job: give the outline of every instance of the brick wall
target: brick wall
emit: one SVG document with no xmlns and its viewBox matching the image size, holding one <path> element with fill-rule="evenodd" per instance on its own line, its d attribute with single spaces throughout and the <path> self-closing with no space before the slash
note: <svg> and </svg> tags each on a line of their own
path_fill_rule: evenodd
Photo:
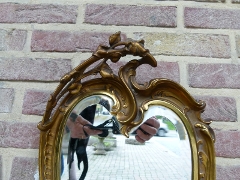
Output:
<svg viewBox="0 0 240 180">
<path fill-rule="evenodd" d="M 214 121 L 211 125 L 216 132 L 217 180 L 239 179 L 240 165 L 240 125 L 239 121 L 240 105 L 240 0 L 219 0 L 185 1 L 123 0 L 112 0 L 110 5 L 108 0 L 99 1 L 95 0 L 84 1 L 72 0 L 33 1 L 25 0 L 1 0 L 0 7 L 0 149 L 0 179 L 32 179 L 36 176 L 38 151 L 39 131 L 36 126 L 42 117 L 48 96 L 56 87 L 61 76 L 90 56 L 92 51 L 101 43 L 106 43 L 109 35 L 120 30 L 124 36 L 135 39 L 145 39 L 145 45 L 155 56 L 158 61 L 158 66 L 153 73 L 147 66 L 142 72 L 147 74 L 139 74 L 145 82 L 154 76 L 172 79 L 180 83 L 195 97 L 206 101 L 207 105 L 203 117 L 211 117 Z"/>
</svg>

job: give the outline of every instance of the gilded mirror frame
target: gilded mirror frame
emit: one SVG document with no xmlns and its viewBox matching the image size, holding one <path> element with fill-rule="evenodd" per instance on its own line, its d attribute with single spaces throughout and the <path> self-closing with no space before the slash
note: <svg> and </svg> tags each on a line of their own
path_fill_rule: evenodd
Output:
<svg viewBox="0 0 240 180">
<path fill-rule="evenodd" d="M 110 97 L 114 103 L 111 110 L 111 114 L 115 116 L 121 125 L 121 133 L 127 137 L 132 129 L 142 123 L 144 116 L 144 112 L 147 111 L 149 106 L 154 105 L 159 105 L 167 107 L 176 113 L 181 119 L 189 136 L 189 140 L 191 148 L 192 166 L 192 179 L 197 179 L 212 180 L 216 179 L 215 164 L 215 155 L 214 146 L 215 136 L 213 131 L 209 125 L 211 121 L 201 119 L 201 114 L 204 110 L 206 104 L 202 101 L 196 101 L 182 86 L 175 82 L 167 79 L 156 78 L 143 85 L 136 82 L 136 69 L 143 64 L 148 64 L 154 67 L 157 67 L 157 62 L 147 49 L 144 48 L 144 40 L 136 41 L 128 39 L 127 41 L 121 41 L 121 36 L 119 31 L 109 37 L 109 47 L 100 45 L 90 58 L 86 60 L 71 71 L 62 77 L 58 86 L 55 91 L 51 94 L 47 104 L 45 113 L 42 120 L 38 125 L 40 131 L 39 164 L 39 174 L 40 180 L 53 180 L 60 179 L 60 158 L 62 139 L 67 118 L 76 105 L 84 99 L 93 95 L 104 95 Z M 120 58 L 127 55 L 140 56 L 138 60 L 134 59 L 128 62 L 118 70 L 118 75 L 114 74 L 107 61 L 110 60 L 114 63 L 118 62 Z M 98 77 L 91 77 L 98 74 Z"/>
</svg>

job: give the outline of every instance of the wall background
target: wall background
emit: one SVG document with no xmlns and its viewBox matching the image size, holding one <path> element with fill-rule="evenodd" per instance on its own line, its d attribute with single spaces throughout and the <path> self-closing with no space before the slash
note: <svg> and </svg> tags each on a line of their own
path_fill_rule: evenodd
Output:
<svg viewBox="0 0 240 180">
<path fill-rule="evenodd" d="M 145 45 L 155 56 L 158 61 L 158 67 L 152 73 L 150 67 L 145 67 L 141 72 L 142 81 L 146 81 L 153 77 L 160 77 L 172 79 L 180 83 L 195 97 L 206 101 L 207 106 L 203 116 L 215 120 L 211 125 L 216 134 L 217 180 L 240 179 L 240 125 L 239 121 L 240 105 L 240 0 L 232 0 L 219 1 L 211 0 L 201 0 L 204 2 L 184 1 L 124 0 L 99 1 L 93 0 L 84 0 L 80 1 L 74 0 L 54 0 L 50 1 L 42 0 L 14 0 L 10 1 L 0 0 L 0 145 L 0 180 L 12 179 L 34 179 L 37 173 L 38 155 L 39 131 L 36 127 L 42 117 L 49 94 L 55 89 L 61 76 L 76 66 L 83 60 L 87 59 L 100 43 L 106 43 L 109 35 L 120 30 L 123 36 L 135 39 L 145 39 Z"/>
</svg>

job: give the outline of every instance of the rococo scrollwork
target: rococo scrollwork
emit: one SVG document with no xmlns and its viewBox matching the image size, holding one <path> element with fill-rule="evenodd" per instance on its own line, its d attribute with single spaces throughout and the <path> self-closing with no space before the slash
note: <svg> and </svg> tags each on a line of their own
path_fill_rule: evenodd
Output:
<svg viewBox="0 0 240 180">
<path fill-rule="evenodd" d="M 41 130 L 39 158 L 39 164 L 40 180 L 47 179 L 51 180 L 60 179 L 60 168 L 58 168 L 60 163 L 60 151 L 63 133 L 67 118 L 77 103 L 86 98 L 93 95 L 105 95 L 112 99 L 114 103 L 110 113 L 114 115 L 121 126 L 121 133 L 128 137 L 131 130 L 141 124 L 143 120 L 145 111 L 147 111 L 149 106 L 154 105 L 162 105 L 174 111 L 181 118 L 190 138 L 189 139 L 191 147 L 192 167 L 192 179 L 202 179 L 211 180 L 215 179 L 215 154 L 213 145 L 215 140 L 214 133 L 209 125 L 210 121 L 201 119 L 201 114 L 205 107 L 205 103 L 201 101 L 196 101 L 182 86 L 177 83 L 167 79 L 156 78 L 145 84 L 138 84 L 136 80 L 136 69 L 143 64 L 148 64 L 154 67 L 157 67 L 157 62 L 147 49 L 144 48 L 144 40 L 136 41 L 129 39 L 122 41 L 120 31 L 109 37 L 109 46 L 104 46 L 100 45 L 90 58 L 84 61 L 71 71 L 62 77 L 58 86 L 54 92 L 50 95 L 42 121 L 38 124 L 38 128 Z M 127 55 L 131 55 L 140 57 L 140 59 L 134 59 L 128 62 L 118 70 L 118 74 L 114 74 L 108 62 L 109 60 L 115 63 Z"/>
</svg>

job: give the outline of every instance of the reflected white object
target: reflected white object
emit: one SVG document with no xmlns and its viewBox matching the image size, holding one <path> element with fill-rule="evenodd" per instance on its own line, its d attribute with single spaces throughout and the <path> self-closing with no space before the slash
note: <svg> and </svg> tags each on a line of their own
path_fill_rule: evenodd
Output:
<svg viewBox="0 0 240 180">
<path fill-rule="evenodd" d="M 167 118 L 175 125 L 178 123 L 176 122 L 181 122 L 180 118 L 171 110 L 163 106 L 157 105 L 150 105 L 148 108 L 148 110 L 144 112 L 144 118 L 142 123 L 138 126 L 132 129 L 130 132 L 133 132 L 140 126 L 150 118 L 154 116 L 160 115 L 165 117 Z M 167 129 L 166 124 L 165 124 L 161 122 L 160 123 L 162 128 L 166 127 L 165 128 Z"/>
<path fill-rule="evenodd" d="M 37 167 L 36 174 L 34 174 L 34 180 L 39 180 L 39 172 Z"/>
<path fill-rule="evenodd" d="M 113 150 L 108 152 L 106 156 L 96 156 L 96 151 L 94 151 L 92 147 L 88 146 L 89 165 L 91 166 L 88 173 L 86 180 L 91 178 L 96 175 L 96 179 L 100 177 L 107 177 L 111 178 L 112 174 L 108 174 L 109 168 L 117 177 L 122 175 L 117 172 L 123 169 L 128 172 L 130 178 L 137 175 L 132 173 L 135 166 L 140 162 L 145 170 L 148 168 L 142 165 L 145 165 L 149 167 L 149 163 L 151 163 L 151 173 L 153 177 L 161 177 L 163 173 L 167 178 L 172 179 L 177 179 L 174 177 L 172 177 L 172 171 L 178 172 L 178 179 L 187 180 L 191 178 L 191 150 L 188 137 L 184 129 L 184 137 L 187 137 L 181 139 L 179 135 L 179 128 L 177 133 L 175 130 L 171 130 L 163 137 L 159 136 L 155 136 L 148 141 L 144 146 L 140 146 L 126 145 L 124 142 L 125 137 L 120 135 L 115 135 L 117 138 L 118 147 Z M 185 129 L 183 124 L 177 114 L 170 109 L 164 106 L 158 105 L 151 105 L 148 109 L 144 114 L 143 123 L 153 116 L 160 116 L 165 117 L 171 121 L 176 128 L 181 124 L 182 128 Z M 99 124 L 112 117 L 112 114 L 105 114 L 101 112 L 108 112 L 104 107 L 101 107 L 100 114 L 96 113 L 94 123 L 95 126 Z M 168 129 L 168 125 L 164 123 L 165 122 L 159 118 L 160 123 L 160 127 Z M 142 158 L 141 162 L 139 159 L 139 153 L 146 155 L 147 159 Z M 95 102 L 91 100 L 98 99 L 96 97 L 89 99 L 83 103 L 90 103 Z M 80 177 L 81 171 L 77 171 L 75 175 Z M 103 165 L 105 168 L 102 169 L 100 168 L 95 169 L 94 167 L 98 167 Z M 131 156 L 131 161 L 126 159 L 121 157 L 128 157 Z M 141 175 L 144 179 L 148 179 L 148 176 Z M 61 179 L 65 180 L 67 179 L 64 175 Z M 106 168 L 106 163 L 103 162 L 108 162 L 109 166 Z M 106 152 L 104 151 L 99 154 L 106 154 Z M 180 167 L 183 171 L 177 171 Z M 104 150 L 102 146 L 100 149 Z M 125 166 L 121 166 L 122 163 Z M 67 167 L 67 164 L 64 165 Z M 129 164 L 127 163 L 132 162 Z"/>
<path fill-rule="evenodd" d="M 163 116 L 167 118 L 175 125 L 178 122 L 176 121 L 180 121 L 180 118 L 171 110 L 163 106 L 155 105 L 151 105 L 153 106 L 149 106 L 148 111 L 147 110 L 144 114 L 144 117 L 143 122 L 145 122 L 145 121 L 153 116 L 159 115 Z"/>
</svg>

